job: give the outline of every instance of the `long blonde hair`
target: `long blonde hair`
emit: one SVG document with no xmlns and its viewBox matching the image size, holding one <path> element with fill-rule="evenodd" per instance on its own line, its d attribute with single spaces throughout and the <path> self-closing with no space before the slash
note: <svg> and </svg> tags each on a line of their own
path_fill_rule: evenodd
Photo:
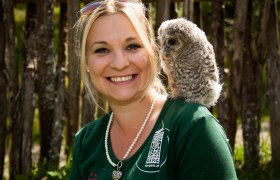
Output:
<svg viewBox="0 0 280 180">
<path fill-rule="evenodd" d="M 149 22 L 145 16 L 145 6 L 140 2 L 136 0 L 105 0 L 92 12 L 88 14 L 81 14 L 79 19 L 75 25 L 75 42 L 76 52 L 80 58 L 80 64 L 81 78 L 84 84 L 86 90 L 92 102 L 98 104 L 99 96 L 91 81 L 90 77 L 86 69 L 87 62 L 86 61 L 86 42 L 89 31 L 93 23 L 99 17 L 107 14 L 122 13 L 126 15 L 129 19 L 134 27 L 140 38 L 149 56 L 151 67 L 151 77 L 148 88 L 152 88 L 158 92 L 158 93 L 166 95 L 166 90 L 159 78 L 160 68 L 160 64 L 158 54 L 157 46 L 155 45 L 155 41 L 152 35 L 152 30 L 151 26 Z"/>
</svg>

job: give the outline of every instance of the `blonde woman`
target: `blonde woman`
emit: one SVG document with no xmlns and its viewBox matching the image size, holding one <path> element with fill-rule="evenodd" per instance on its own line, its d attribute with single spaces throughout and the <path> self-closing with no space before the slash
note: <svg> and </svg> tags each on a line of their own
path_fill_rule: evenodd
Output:
<svg viewBox="0 0 280 180">
<path fill-rule="evenodd" d="M 73 158 L 70 179 L 93 179 L 97 180 L 108 179 L 131 179 L 135 180 L 150 179 L 156 180 L 173 179 L 236 179 L 230 148 L 223 130 L 207 108 L 197 104 L 186 103 L 181 100 L 170 99 L 167 95 L 163 86 L 158 77 L 160 65 L 154 40 L 151 35 L 150 25 L 145 16 L 145 8 L 141 2 L 129 0 L 106 0 L 104 1 L 90 3 L 81 9 L 81 16 L 76 25 L 77 46 L 80 57 L 82 78 L 87 91 L 93 102 L 98 102 L 98 93 L 106 98 L 110 106 L 111 112 L 83 127 L 76 135 L 73 153 Z"/>
</svg>

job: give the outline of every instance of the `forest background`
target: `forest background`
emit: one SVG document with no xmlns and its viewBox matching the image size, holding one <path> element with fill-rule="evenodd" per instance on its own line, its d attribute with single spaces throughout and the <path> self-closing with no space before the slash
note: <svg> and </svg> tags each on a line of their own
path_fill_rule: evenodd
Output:
<svg viewBox="0 0 280 180">
<path fill-rule="evenodd" d="M 75 133 L 83 126 L 95 118 L 99 117 L 105 113 L 99 108 L 89 102 L 80 81 L 79 68 L 79 63 L 74 51 L 72 28 L 78 17 L 78 10 L 89 1 L 67 0 L 1 0 L 0 5 L 0 179 L 66 179 L 68 174 L 71 161 L 71 149 Z M 211 110 L 221 123 L 226 131 L 229 141 L 234 153 L 234 160 L 239 179 L 280 179 L 280 51 L 279 46 L 280 0 L 150 0 L 146 0 L 147 16 L 153 23 L 154 32 L 164 20 L 180 17 L 184 17 L 196 23 L 200 28 L 204 30 L 214 48 L 222 82 L 224 86 L 222 95 L 217 105 Z M 106 102 L 100 100 L 103 108 L 108 109 Z M 163 80 L 167 86 L 167 81 L 163 76 Z"/>
</svg>

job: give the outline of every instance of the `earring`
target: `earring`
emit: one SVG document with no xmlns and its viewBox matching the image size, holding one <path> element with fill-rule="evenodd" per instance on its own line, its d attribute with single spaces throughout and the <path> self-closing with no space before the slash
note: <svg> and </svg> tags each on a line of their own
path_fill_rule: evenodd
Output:
<svg viewBox="0 0 280 180">
<path fill-rule="evenodd" d="M 87 69 L 87 73 L 91 72 L 90 71 L 88 67 Z"/>
</svg>

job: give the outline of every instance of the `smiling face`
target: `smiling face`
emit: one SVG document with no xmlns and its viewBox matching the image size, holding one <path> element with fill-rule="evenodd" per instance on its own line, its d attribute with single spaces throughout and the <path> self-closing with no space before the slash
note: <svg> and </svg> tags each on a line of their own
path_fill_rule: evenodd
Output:
<svg viewBox="0 0 280 180">
<path fill-rule="evenodd" d="M 147 91 L 149 84 L 149 78 L 151 78 L 151 66 L 148 54 L 141 41 L 135 29 L 128 18 L 124 14 L 118 13 L 100 16 L 92 25 L 87 38 L 86 45 L 86 53 L 87 67 L 89 70 L 91 80 L 96 90 L 107 98 L 110 103 L 127 103 L 137 99 L 143 97 Z"/>
</svg>

